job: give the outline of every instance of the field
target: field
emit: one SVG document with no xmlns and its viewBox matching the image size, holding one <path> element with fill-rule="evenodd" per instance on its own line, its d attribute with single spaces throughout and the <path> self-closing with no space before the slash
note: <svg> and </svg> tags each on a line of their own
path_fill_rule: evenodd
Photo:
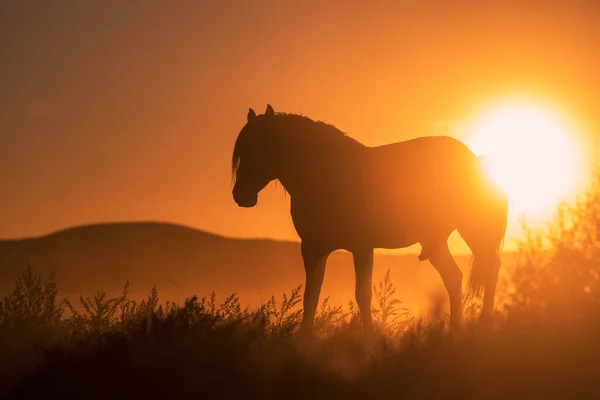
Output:
<svg viewBox="0 0 600 400">
<path fill-rule="evenodd" d="M 318 335 L 313 343 L 299 341 L 294 334 L 301 318 L 301 286 L 258 307 L 243 310 L 235 293 L 220 303 L 211 295 L 204 298 L 191 297 L 181 304 L 161 301 L 158 291 L 152 291 L 144 301 L 130 301 L 126 284 L 122 295 L 109 298 L 102 290 L 95 296 L 81 297 L 79 304 L 58 300 L 58 286 L 53 276 L 40 276 L 28 268 L 15 283 L 14 291 L 5 297 L 0 306 L 0 342 L 2 358 L 2 390 L 11 398 L 332 398 L 453 398 L 476 399 L 525 398 L 598 398 L 600 394 L 600 312 L 600 193 L 593 189 L 575 205 L 561 207 L 548 231 L 530 233 L 519 251 L 517 262 L 508 279 L 502 280 L 494 326 L 482 327 L 475 322 L 479 303 L 465 304 L 466 321 L 463 333 L 451 334 L 447 331 L 447 313 L 440 307 L 420 316 L 405 308 L 388 273 L 375 287 L 374 306 L 377 334 L 366 339 L 361 333 L 358 310 L 352 302 L 340 306 L 323 301 L 316 319 Z"/>
</svg>

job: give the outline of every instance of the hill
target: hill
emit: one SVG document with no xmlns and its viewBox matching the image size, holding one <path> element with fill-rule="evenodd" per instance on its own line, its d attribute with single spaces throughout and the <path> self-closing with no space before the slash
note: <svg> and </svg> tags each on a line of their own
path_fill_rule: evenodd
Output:
<svg viewBox="0 0 600 400">
<path fill-rule="evenodd" d="M 156 285 L 162 300 L 182 302 L 185 298 L 195 294 L 203 297 L 213 291 L 222 296 L 237 292 L 243 304 L 254 306 L 304 283 L 304 272 L 298 243 L 258 239 L 236 239 L 223 237 L 183 226 L 156 222 L 92 224 L 71 228 L 41 237 L 0 241 L 0 296 L 12 289 L 14 281 L 29 263 L 35 271 L 47 276 L 50 271 L 56 271 L 61 296 L 76 300 L 80 294 L 93 295 L 100 288 L 112 295 L 119 294 L 126 280 L 130 280 L 132 297 L 137 298 L 148 294 L 152 286 Z M 441 279 L 428 262 L 419 262 L 416 255 L 375 254 L 374 282 L 379 282 L 389 267 L 400 298 L 411 308 L 417 307 L 437 290 L 443 290 Z M 345 303 L 354 297 L 354 274 L 351 254 L 339 251 L 329 257 L 323 291 L 323 295 L 330 295 L 334 304 Z M 466 276 L 470 256 L 462 255 L 455 258 Z M 513 256 L 508 253 L 503 258 L 509 259 Z"/>
</svg>

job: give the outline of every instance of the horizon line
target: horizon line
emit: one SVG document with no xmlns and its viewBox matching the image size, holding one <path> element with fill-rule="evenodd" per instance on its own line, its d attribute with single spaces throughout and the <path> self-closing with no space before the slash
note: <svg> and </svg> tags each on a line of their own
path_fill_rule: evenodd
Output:
<svg viewBox="0 0 600 400">
<path fill-rule="evenodd" d="M 140 225 L 144 224 L 167 225 L 191 230 L 201 234 L 204 234 L 228 240 L 247 241 L 267 241 L 300 245 L 300 240 L 281 239 L 270 237 L 263 237 L 259 236 L 253 237 L 248 237 L 232 236 L 218 233 L 195 227 L 187 224 L 163 220 L 157 220 L 148 219 L 144 220 L 123 220 L 81 223 L 57 229 L 40 234 L 11 238 L 0 238 L 0 243 L 4 243 L 43 239 L 49 237 L 72 230 L 81 229 L 88 227 L 114 225 Z M 409 250 L 412 246 L 408 248 L 402 249 L 390 249 L 376 248 L 375 252 L 380 254 L 403 255 L 418 255 L 418 251 Z M 462 251 L 454 254 L 456 256 L 472 254 L 469 252 Z"/>
</svg>

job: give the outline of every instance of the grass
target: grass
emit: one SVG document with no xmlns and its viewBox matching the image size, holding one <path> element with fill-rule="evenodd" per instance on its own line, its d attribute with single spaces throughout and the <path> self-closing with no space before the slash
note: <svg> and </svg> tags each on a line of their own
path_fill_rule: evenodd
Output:
<svg viewBox="0 0 600 400">
<path fill-rule="evenodd" d="M 359 313 L 353 301 L 343 307 L 322 301 L 316 317 L 317 340 L 310 346 L 299 345 L 294 334 L 301 319 L 301 286 L 252 310 L 243 308 L 235 293 L 217 305 L 215 296 L 188 298 L 183 305 L 160 301 L 159 293 L 154 289 L 144 301 L 136 302 L 128 298 L 128 283 L 119 297 L 110 298 L 101 290 L 93 297 L 80 297 L 78 305 L 57 301 L 58 286 L 53 275 L 44 279 L 28 268 L 16 282 L 14 289 L 0 304 L 0 389 L 10 398 L 201 398 L 205 399 L 272 398 L 298 399 L 333 398 L 453 398 L 474 399 L 535 398 L 600 398 L 600 190 L 593 189 L 574 206 L 561 206 L 548 230 L 536 233 L 525 226 L 528 237 L 521 245 L 520 257 L 508 280 L 502 282 L 494 326 L 484 330 L 474 323 L 479 303 L 468 304 L 465 331 L 459 336 L 447 334 L 447 315 L 440 312 L 430 318 L 411 314 L 397 297 L 389 274 L 374 287 L 374 316 L 377 337 L 367 342 L 361 333 Z"/>
</svg>

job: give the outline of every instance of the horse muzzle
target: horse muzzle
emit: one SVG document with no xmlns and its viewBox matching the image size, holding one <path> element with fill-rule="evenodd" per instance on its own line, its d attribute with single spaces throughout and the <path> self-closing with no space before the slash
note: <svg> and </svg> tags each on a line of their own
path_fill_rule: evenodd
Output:
<svg viewBox="0 0 600 400">
<path fill-rule="evenodd" d="M 257 203 L 258 198 L 258 194 L 242 194 L 234 190 L 233 193 L 233 197 L 238 206 L 246 208 L 250 208 L 255 206 Z"/>
</svg>

